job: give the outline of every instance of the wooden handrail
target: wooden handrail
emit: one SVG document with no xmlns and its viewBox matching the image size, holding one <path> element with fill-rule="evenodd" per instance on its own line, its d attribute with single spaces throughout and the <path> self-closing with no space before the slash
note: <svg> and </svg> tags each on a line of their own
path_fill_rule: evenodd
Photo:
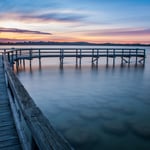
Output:
<svg viewBox="0 0 150 150">
<path fill-rule="evenodd" d="M 10 94 L 9 95 L 10 99 L 12 99 L 13 107 L 15 116 L 15 121 L 17 124 L 17 130 L 21 138 L 21 142 L 23 146 L 23 149 L 30 150 L 36 149 L 45 150 L 69 150 L 73 149 L 70 145 L 63 137 L 59 135 L 51 125 L 49 121 L 43 114 L 39 108 L 37 107 L 32 98 L 28 93 L 20 81 L 17 77 L 12 70 L 5 54 L 3 56 L 3 60 L 5 71 L 5 73 L 7 84 L 8 89 Z"/>
<path fill-rule="evenodd" d="M 6 51 L 7 57 L 12 66 L 13 67 L 14 67 L 14 63 L 16 64 L 16 68 L 18 71 L 19 64 L 19 60 L 21 63 L 22 59 L 25 65 L 25 60 L 30 60 L 30 69 L 32 65 L 32 59 L 37 58 L 39 59 L 39 66 L 41 66 L 41 58 L 47 58 L 45 57 L 55 58 L 59 58 L 60 62 L 60 67 L 63 68 L 64 60 L 66 58 L 76 58 L 76 66 L 81 66 L 81 59 L 84 58 L 89 57 L 87 58 L 92 58 L 92 59 L 91 63 L 93 67 L 94 65 L 93 65 L 96 61 L 96 65 L 95 66 L 98 67 L 98 61 L 100 57 L 106 58 L 106 62 L 107 62 L 106 66 L 108 66 L 108 58 L 113 58 L 113 66 L 115 66 L 115 58 L 120 58 L 121 60 L 121 66 L 123 66 L 123 64 L 128 63 L 128 67 L 130 65 L 131 59 L 135 58 L 135 66 L 137 66 L 137 64 L 142 64 L 144 67 L 145 63 L 145 60 L 146 56 L 145 49 L 133 48 L 67 48 L 69 47 L 65 48 L 21 48 L 7 49 Z"/>
</svg>

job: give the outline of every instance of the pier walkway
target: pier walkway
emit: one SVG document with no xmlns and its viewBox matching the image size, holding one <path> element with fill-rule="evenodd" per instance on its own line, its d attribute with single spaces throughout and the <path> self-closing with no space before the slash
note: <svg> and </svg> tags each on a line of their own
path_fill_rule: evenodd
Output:
<svg viewBox="0 0 150 150">
<path fill-rule="evenodd" d="M 98 67 L 98 61 L 102 58 L 106 58 L 106 66 L 110 65 L 109 64 L 109 59 L 111 58 L 113 61 L 113 66 L 115 66 L 115 59 L 118 58 L 120 59 L 121 65 L 122 67 L 124 64 L 128 64 L 129 67 L 130 65 L 133 61 L 136 67 L 139 64 L 145 64 L 145 59 L 146 55 L 145 53 L 145 49 L 133 48 L 62 48 L 27 48 L 29 49 L 21 48 L 14 48 L 12 49 L 7 49 L 3 50 L 5 51 L 9 61 L 12 65 L 16 63 L 16 67 L 18 68 L 19 64 L 23 61 L 24 66 L 25 64 L 25 60 L 29 60 L 30 62 L 30 67 L 32 62 L 31 60 L 36 58 L 39 59 L 39 64 L 41 67 L 41 58 L 59 58 L 61 68 L 62 67 L 63 67 L 65 57 L 66 58 L 75 58 L 76 62 L 75 61 L 76 66 L 81 66 L 81 62 L 82 58 L 90 58 L 91 60 L 91 64 Z"/>
<path fill-rule="evenodd" d="M 63 67 L 64 62 L 64 58 L 75 58 L 76 66 L 81 66 L 81 58 L 90 58 L 92 66 L 95 65 L 98 67 L 98 60 L 101 58 L 106 58 L 106 67 L 109 63 L 109 58 L 113 58 L 113 66 L 115 66 L 115 58 L 119 58 L 122 66 L 126 64 L 130 65 L 130 63 L 134 62 L 136 66 L 141 63 L 144 67 L 146 55 L 144 49 L 133 49 L 103 48 L 89 49 L 85 48 L 80 49 L 72 48 L 57 49 L 51 48 L 25 49 L 20 48 L 16 49 L 12 48 L 13 49 L 2 49 L 3 59 L 0 54 L 0 150 L 16 150 L 20 149 L 29 150 L 73 150 L 72 146 L 68 142 L 62 135 L 55 130 L 48 119 L 44 115 L 41 110 L 37 107 L 32 98 L 22 84 L 13 71 L 14 63 L 17 69 L 21 65 L 25 66 L 26 59 L 30 61 L 30 67 L 31 65 L 32 59 L 39 59 L 39 66 L 41 66 L 41 58 L 47 58 L 45 57 L 54 58 L 58 58 L 60 63 L 60 67 Z"/>
<path fill-rule="evenodd" d="M 0 54 L 0 150 L 17 150 L 22 148 L 24 150 L 73 150 L 73 149 L 66 139 L 60 134 L 55 130 L 49 121 L 43 114 L 39 108 L 36 105 L 33 100 L 24 87 L 11 68 L 6 56 L 4 52 L 2 58 Z"/>
<path fill-rule="evenodd" d="M 0 56 L 0 150 L 20 150 L 22 149 L 21 146 L 18 136 L 13 117 L 11 110 L 10 104 L 9 103 L 9 99 L 8 97 L 6 83 L 5 84 L 4 70 L 2 64 L 2 56 Z"/>
</svg>

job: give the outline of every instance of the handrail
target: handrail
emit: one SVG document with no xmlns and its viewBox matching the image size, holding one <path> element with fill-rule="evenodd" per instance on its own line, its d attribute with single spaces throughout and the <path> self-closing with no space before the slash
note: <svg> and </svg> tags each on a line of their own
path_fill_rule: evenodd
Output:
<svg viewBox="0 0 150 150">
<path fill-rule="evenodd" d="M 77 56 L 77 53 L 80 52 L 81 56 L 87 57 L 87 54 L 92 54 L 89 56 L 95 56 L 93 55 L 100 56 L 104 54 L 104 55 L 109 56 L 111 54 L 118 56 L 116 55 L 122 55 L 122 54 L 126 55 L 126 54 L 131 56 L 133 55 L 140 56 L 145 58 L 145 49 L 131 48 L 80 48 L 60 48 L 17 48 L 15 49 L 16 48 L 12 49 L 5 50 L 9 58 L 10 55 L 16 59 L 21 59 L 21 57 L 28 56 L 30 58 L 35 57 L 33 56 L 39 57 L 37 56 L 41 57 L 46 55 L 50 56 L 51 55 L 55 57 L 59 57 L 61 55 L 59 54 L 67 55 L 72 54 L 72 57 L 74 54 L 74 57 Z M 94 54 L 93 52 L 94 50 Z M 81 53 L 82 51 L 82 55 Z"/>
<path fill-rule="evenodd" d="M 7 83 L 6 82 L 8 89 L 9 93 L 9 97 L 13 106 L 13 114 L 17 114 L 15 116 L 15 122 L 17 122 L 17 130 L 21 139 L 21 142 L 23 146 L 23 149 L 28 150 L 38 149 L 43 150 L 69 150 L 73 149 L 70 145 L 63 137 L 59 135 L 51 125 L 47 118 L 45 117 L 41 111 L 36 105 L 33 100 L 19 80 L 16 76 L 12 70 L 5 54 L 4 52 L 3 57 L 3 63 L 5 70 L 5 75 Z"/>
<path fill-rule="evenodd" d="M 115 66 L 115 58 L 121 58 L 121 66 L 123 66 L 124 62 L 129 64 L 128 65 L 129 67 L 131 60 L 131 58 L 135 58 L 135 65 L 136 67 L 138 63 L 141 64 L 145 65 L 145 61 L 146 55 L 145 49 L 135 48 L 70 48 L 66 47 L 68 48 L 18 48 L 8 49 L 4 50 L 11 65 L 14 67 L 14 62 L 16 65 L 17 71 L 19 66 L 19 61 L 21 62 L 23 59 L 24 68 L 25 66 L 25 60 L 30 60 L 30 69 L 31 67 L 31 60 L 35 58 L 38 58 L 39 60 L 39 64 L 41 67 L 41 58 L 51 57 L 59 58 L 60 62 L 60 67 L 63 68 L 63 62 L 64 58 L 71 57 L 69 58 L 73 57 L 76 58 L 76 66 L 80 65 L 79 66 L 81 67 L 81 58 L 86 58 L 84 57 L 92 58 L 92 59 L 91 63 L 93 67 L 95 65 L 93 65 L 96 61 L 96 67 L 98 67 L 98 59 L 101 57 L 105 57 L 107 61 L 107 64 L 106 64 L 108 67 L 108 58 L 113 58 L 113 66 Z"/>
<path fill-rule="evenodd" d="M 87 50 L 93 50 L 91 49 L 98 50 L 106 50 L 104 51 L 109 50 L 114 50 L 112 49 L 118 50 L 122 50 L 122 49 L 126 51 L 127 50 L 140 50 L 144 51 L 146 49 L 141 48 L 78 48 L 80 47 L 76 48 L 77 47 L 73 48 L 69 48 L 67 47 L 61 48 L 62 47 L 58 48 L 7 48 L 5 49 L 9 52 L 14 51 L 18 50 L 16 51 L 23 50 L 21 51 L 32 50 L 40 50 L 38 49 L 43 50 L 47 50 L 45 51 L 49 50 L 47 51 L 52 50 L 58 50 L 62 49 L 67 50 L 76 50 L 76 49 L 80 50 L 81 49 L 82 51 Z M 3 50 L 2 48 L 1 50 Z"/>
</svg>

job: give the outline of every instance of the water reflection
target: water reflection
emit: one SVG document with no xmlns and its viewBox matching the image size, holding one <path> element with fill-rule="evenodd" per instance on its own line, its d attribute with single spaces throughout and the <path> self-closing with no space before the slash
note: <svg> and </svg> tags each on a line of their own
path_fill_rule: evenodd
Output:
<svg viewBox="0 0 150 150">
<path fill-rule="evenodd" d="M 122 149 L 127 150 L 146 150 L 150 149 L 150 107 L 149 99 L 150 95 L 148 89 L 150 89 L 150 73 L 146 65 L 145 69 L 143 66 L 136 67 L 132 65 L 129 68 L 128 66 L 120 67 L 120 65 L 110 66 L 101 65 L 97 67 L 90 67 L 89 65 L 85 65 L 76 68 L 76 66 L 66 64 L 60 69 L 58 65 L 44 66 L 43 64 L 39 70 L 39 65 L 32 65 L 32 69 L 26 68 L 25 70 L 19 69 L 18 76 L 33 98 L 38 106 L 40 107 L 55 128 L 78 150 L 114 150 L 112 149 L 118 150 Z"/>
</svg>

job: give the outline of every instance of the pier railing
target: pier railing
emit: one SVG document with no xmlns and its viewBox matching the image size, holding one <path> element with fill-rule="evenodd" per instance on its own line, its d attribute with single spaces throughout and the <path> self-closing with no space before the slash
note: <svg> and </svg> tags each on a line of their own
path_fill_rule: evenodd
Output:
<svg viewBox="0 0 150 150">
<path fill-rule="evenodd" d="M 14 118 L 15 118 L 15 122 L 19 136 L 21 142 L 24 150 L 68 150 L 72 149 L 68 142 L 61 136 L 57 133 L 48 120 L 36 105 L 24 87 L 14 73 L 11 68 L 6 56 L 6 52 L 3 55 L 3 63 L 5 70 L 5 74 L 7 87 L 11 106 Z"/>
<path fill-rule="evenodd" d="M 5 49 L 3 52 L 3 62 L 5 70 L 6 83 L 8 88 L 9 97 L 18 133 L 21 140 L 22 145 L 25 150 L 31 150 L 35 149 L 46 150 L 67 150 L 72 149 L 68 142 L 64 138 L 58 134 L 40 110 L 35 104 L 33 100 L 12 70 L 12 67 L 14 63 L 18 66 L 21 61 L 29 60 L 31 65 L 32 59 L 37 58 L 39 59 L 39 65 L 41 62 L 41 58 L 48 57 L 54 57 L 59 58 L 61 67 L 63 64 L 64 58 L 71 57 L 76 58 L 76 65 L 81 65 L 81 59 L 85 57 L 91 58 L 91 64 L 97 63 L 96 64 L 98 67 L 98 59 L 102 57 L 106 58 L 106 64 L 108 65 L 109 58 L 113 58 L 113 66 L 115 63 L 115 57 L 119 57 L 121 61 L 121 64 L 128 63 L 129 65 L 132 56 L 135 60 L 135 64 L 140 63 L 144 65 L 145 61 L 145 49 L 141 49 L 109 48 L 62 48 L 64 49 L 55 48 L 21 49 Z"/>
<path fill-rule="evenodd" d="M 8 60 L 13 64 L 15 61 L 18 66 L 19 64 L 19 60 L 30 60 L 30 65 L 32 59 L 37 58 L 39 59 L 39 65 L 41 62 L 41 58 L 48 57 L 54 57 L 59 58 L 61 67 L 63 65 L 64 59 L 69 57 L 76 58 L 76 65 L 81 65 L 81 59 L 87 57 L 87 58 L 91 58 L 91 64 L 95 64 L 98 65 L 98 62 L 99 58 L 105 57 L 106 58 L 106 62 L 107 66 L 109 62 L 109 58 L 113 58 L 113 65 L 115 65 L 115 58 L 120 58 L 121 62 L 121 66 L 122 65 L 125 63 L 131 64 L 131 58 L 134 58 L 135 65 L 140 64 L 145 64 L 145 49 L 125 48 L 32 48 L 28 49 L 22 48 L 20 49 L 13 49 L 7 50 L 7 54 Z"/>
</svg>

